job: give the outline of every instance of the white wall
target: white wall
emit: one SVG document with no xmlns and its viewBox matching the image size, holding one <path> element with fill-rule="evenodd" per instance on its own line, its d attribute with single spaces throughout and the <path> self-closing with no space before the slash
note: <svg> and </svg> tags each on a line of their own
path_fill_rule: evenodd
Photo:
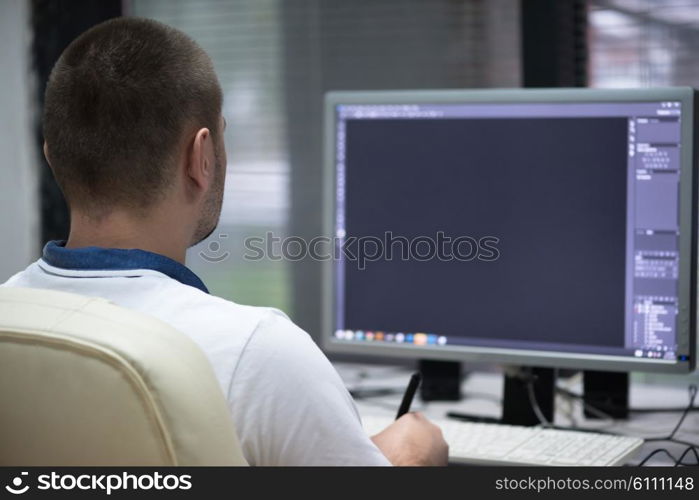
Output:
<svg viewBox="0 0 699 500">
<path fill-rule="evenodd" d="M 36 105 L 33 86 L 29 77 L 30 55 L 29 2 L 24 0 L 1 0 L 0 5 L 0 283 L 38 257 L 39 247 L 39 221 L 37 165 L 32 127 L 32 111 Z"/>
</svg>

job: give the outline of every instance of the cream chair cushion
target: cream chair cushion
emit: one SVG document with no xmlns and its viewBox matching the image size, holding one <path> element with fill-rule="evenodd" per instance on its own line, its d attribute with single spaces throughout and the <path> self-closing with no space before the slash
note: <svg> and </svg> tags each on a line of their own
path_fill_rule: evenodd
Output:
<svg viewBox="0 0 699 500">
<path fill-rule="evenodd" d="M 207 358 L 188 337 L 155 318 L 119 307 L 105 300 L 56 291 L 21 288 L 0 287 L 0 466 L 35 465 L 246 465 L 227 405 Z"/>
</svg>

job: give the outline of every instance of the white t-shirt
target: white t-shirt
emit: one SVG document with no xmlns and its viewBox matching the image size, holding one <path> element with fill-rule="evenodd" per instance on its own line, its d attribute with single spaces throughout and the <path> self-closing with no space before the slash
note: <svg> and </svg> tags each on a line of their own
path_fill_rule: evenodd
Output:
<svg viewBox="0 0 699 500">
<path fill-rule="evenodd" d="M 150 314 L 189 336 L 203 351 L 210 361 L 227 400 L 245 457 L 251 465 L 391 465 L 364 432 L 354 403 L 336 371 L 308 335 L 278 310 L 240 305 L 211 295 L 154 270 L 78 270 L 55 267 L 41 259 L 8 280 L 3 286 L 51 289 L 105 298 L 120 306 Z"/>
</svg>

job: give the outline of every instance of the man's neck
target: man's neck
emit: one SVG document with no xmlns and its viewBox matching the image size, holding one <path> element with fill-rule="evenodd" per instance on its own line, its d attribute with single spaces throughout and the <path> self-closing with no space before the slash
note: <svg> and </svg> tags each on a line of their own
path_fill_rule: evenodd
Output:
<svg viewBox="0 0 699 500">
<path fill-rule="evenodd" d="M 71 226 L 69 238 L 66 244 L 66 248 L 76 248 L 90 246 L 125 249 L 138 249 L 148 251 L 162 255 L 184 264 L 186 251 L 188 244 L 187 238 L 181 227 L 171 227 L 158 217 L 145 218 L 137 217 L 121 212 L 113 212 L 106 216 L 96 220 L 74 211 L 71 215 Z"/>
</svg>

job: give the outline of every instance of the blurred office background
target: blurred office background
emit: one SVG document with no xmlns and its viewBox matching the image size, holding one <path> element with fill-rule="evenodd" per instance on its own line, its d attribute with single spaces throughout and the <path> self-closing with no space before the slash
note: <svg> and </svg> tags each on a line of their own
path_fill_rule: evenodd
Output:
<svg viewBox="0 0 699 500">
<path fill-rule="evenodd" d="M 39 119 L 46 77 L 61 50 L 79 33 L 105 19 L 121 15 L 151 17 L 183 30 L 200 43 L 213 58 L 225 94 L 226 140 L 229 165 L 224 207 L 218 231 L 188 254 L 188 265 L 201 276 L 213 293 L 241 303 L 279 307 L 317 339 L 320 332 L 321 264 L 312 260 L 244 260 L 243 238 L 271 233 L 278 237 L 299 236 L 308 240 L 322 233 L 322 97 L 327 90 L 456 88 L 543 86 L 637 87 L 671 85 L 699 86 L 699 1 L 674 0 L 286 0 L 0 0 L 0 113 L 2 117 L 0 179 L 0 234 L 3 242 L 0 282 L 38 257 L 45 240 L 66 237 L 68 226 L 66 208 L 42 158 Z"/>
</svg>

